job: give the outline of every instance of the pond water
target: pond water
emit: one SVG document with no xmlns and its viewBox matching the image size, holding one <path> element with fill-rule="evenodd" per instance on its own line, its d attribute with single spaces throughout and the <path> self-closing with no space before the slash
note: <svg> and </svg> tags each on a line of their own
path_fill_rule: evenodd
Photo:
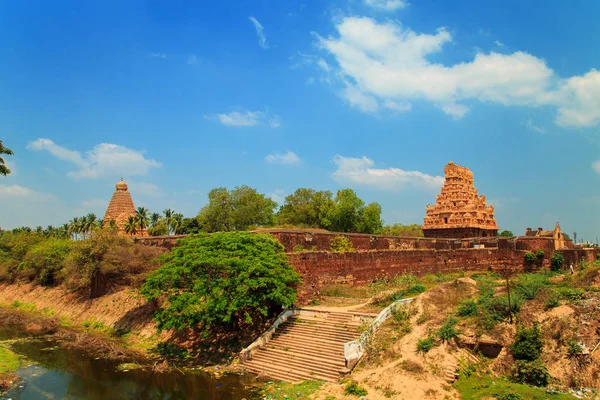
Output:
<svg viewBox="0 0 600 400">
<path fill-rule="evenodd" d="M 91 357 L 83 351 L 61 348 L 57 341 L 45 338 L 26 338 L 21 333 L 0 328 L 0 340 L 14 339 L 20 337 L 24 339 L 9 342 L 8 348 L 25 357 L 17 373 L 24 381 L 16 388 L 0 397 L 1 399 L 24 400 L 72 399 L 93 400 L 108 399 L 112 400 L 131 399 L 203 399 L 236 400 L 254 397 L 251 387 L 255 381 L 252 376 L 227 375 L 217 379 L 207 374 L 194 371 L 155 373 L 149 370 L 138 369 L 125 372 L 117 370 L 118 362 Z"/>
</svg>

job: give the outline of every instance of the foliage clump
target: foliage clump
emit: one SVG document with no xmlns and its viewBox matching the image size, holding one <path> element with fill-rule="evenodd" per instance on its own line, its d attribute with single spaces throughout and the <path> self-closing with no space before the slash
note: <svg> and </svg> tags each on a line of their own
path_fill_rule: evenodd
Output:
<svg viewBox="0 0 600 400">
<path fill-rule="evenodd" d="M 330 247 L 331 251 L 336 252 L 352 252 L 355 250 L 351 241 L 347 236 L 337 235 L 330 240 Z"/>
<path fill-rule="evenodd" d="M 541 291 L 549 285 L 549 281 L 547 276 L 543 274 L 523 274 L 519 276 L 519 278 L 516 289 L 519 294 L 527 300 L 534 300 Z"/>
<path fill-rule="evenodd" d="M 515 382 L 541 387 L 547 386 L 551 377 L 544 363 L 539 359 L 530 362 L 523 360 L 517 360 L 513 366 L 512 369 L 511 379 Z"/>
<path fill-rule="evenodd" d="M 152 301 L 165 298 L 155 316 L 159 330 L 192 328 L 200 324 L 206 329 L 212 326 L 222 326 L 233 330 L 242 323 L 251 324 L 258 318 L 270 316 L 280 311 L 282 306 L 289 306 L 295 301 L 296 293 L 295 286 L 300 283 L 299 276 L 289 264 L 282 245 L 269 235 L 254 234 L 241 232 L 192 235 L 180 240 L 179 245 L 161 258 L 163 265 L 157 270 L 150 274 L 142 287 L 142 293 L 147 300 Z"/>
<path fill-rule="evenodd" d="M 457 315 L 461 317 L 467 317 L 474 316 L 478 315 L 478 305 L 476 301 L 472 299 L 467 299 L 462 301 L 458 308 Z"/>
<path fill-rule="evenodd" d="M 564 263 L 564 257 L 562 253 L 558 252 L 554 252 L 551 258 L 550 263 L 551 270 L 555 272 L 560 272 Z"/>
<path fill-rule="evenodd" d="M 510 347 L 510 351 L 516 360 L 532 361 L 535 360 L 540 356 L 544 343 L 539 327 L 536 323 L 532 328 L 521 328 L 517 330 L 514 343 Z"/>
<path fill-rule="evenodd" d="M 457 337 L 461 332 L 454 326 L 458 323 L 458 319 L 454 317 L 448 317 L 443 323 L 440 328 L 437 332 L 438 337 L 443 341 L 441 342 L 447 342 Z"/>
<path fill-rule="evenodd" d="M 418 339 L 416 346 L 416 351 L 423 354 L 427 353 L 432 349 L 434 345 L 434 341 L 432 337 L 428 336 L 429 337 Z"/>
<path fill-rule="evenodd" d="M 536 255 L 533 252 L 529 251 L 527 252 L 526 252 L 524 257 L 527 264 L 533 264 L 534 263 L 536 259 Z"/>
<path fill-rule="evenodd" d="M 346 395 L 350 395 L 359 397 L 361 396 L 365 396 L 369 393 L 368 392 L 365 388 L 359 385 L 357 381 L 351 380 L 353 381 L 348 382 L 345 387 L 344 390 L 344 394 Z"/>
</svg>

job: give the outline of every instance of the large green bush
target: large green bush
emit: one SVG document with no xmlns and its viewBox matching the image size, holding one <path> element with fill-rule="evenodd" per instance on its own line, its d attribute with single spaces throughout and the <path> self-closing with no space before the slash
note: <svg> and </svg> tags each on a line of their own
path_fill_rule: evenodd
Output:
<svg viewBox="0 0 600 400">
<path fill-rule="evenodd" d="M 340 235 L 337 235 L 330 240 L 330 247 L 331 251 L 336 252 L 352 252 L 355 250 L 352 243 L 348 237 Z"/>
<path fill-rule="evenodd" d="M 550 262 L 551 266 L 551 270 L 555 272 L 560 272 L 564 263 L 564 257 L 562 253 L 558 252 L 554 252 L 551 258 Z"/>
<path fill-rule="evenodd" d="M 540 355 L 544 344 L 541 333 L 537 324 L 530 328 L 521 328 L 517 330 L 514 343 L 510 347 L 510 351 L 516 360 L 532 361 L 537 359 Z"/>
<path fill-rule="evenodd" d="M 289 264 L 282 245 L 271 236 L 241 232 L 225 232 L 208 235 L 204 234 L 189 236 L 179 241 L 179 245 L 160 259 L 165 263 L 159 269 L 150 274 L 142 287 L 142 293 L 149 301 L 165 298 L 155 316 L 159 329 L 178 329 L 191 328 L 201 324 L 205 329 L 217 325 L 233 329 L 242 323 L 253 323 L 255 319 L 275 314 L 280 311 L 282 306 L 289 306 L 295 301 L 296 293 L 294 286 L 300 283 L 299 276 Z"/>
<path fill-rule="evenodd" d="M 71 240 L 54 238 L 48 238 L 32 247 L 26 254 L 23 260 L 18 267 L 21 276 L 32 280 L 35 279 L 42 285 L 47 286 L 56 284 L 62 279 L 60 272 L 64 266 L 64 263 L 71 250 Z"/>
<path fill-rule="evenodd" d="M 512 368 L 511 379 L 515 382 L 541 387 L 547 386 L 551 377 L 544 363 L 539 359 L 532 361 L 528 361 L 520 360 L 516 361 Z"/>
</svg>

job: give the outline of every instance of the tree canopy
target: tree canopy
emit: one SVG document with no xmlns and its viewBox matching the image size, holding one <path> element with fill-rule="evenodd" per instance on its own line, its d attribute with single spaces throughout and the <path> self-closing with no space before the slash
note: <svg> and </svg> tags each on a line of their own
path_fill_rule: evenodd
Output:
<svg viewBox="0 0 600 400">
<path fill-rule="evenodd" d="M 198 216 L 199 224 L 208 232 L 238 231 L 245 230 L 255 226 L 269 226 L 274 225 L 275 221 L 274 209 L 277 207 L 277 203 L 263 194 L 259 193 L 254 189 L 244 185 L 228 191 L 226 187 L 215 188 L 209 192 L 209 204 L 202 208 Z"/>
<path fill-rule="evenodd" d="M 279 225 L 292 225 L 301 227 L 318 228 L 323 228 L 323 221 L 328 210 L 334 207 L 331 191 L 316 191 L 312 189 L 304 188 L 299 188 L 293 194 L 286 196 L 284 203 L 278 211 L 277 217 Z"/>
<path fill-rule="evenodd" d="M 324 228 L 332 231 L 343 232 L 373 233 L 382 228 L 381 211 L 381 206 L 377 203 L 371 203 L 366 206 L 363 200 L 360 199 L 352 189 L 343 189 L 338 191 L 333 201 L 333 205 L 327 209 L 323 222 Z"/>
<path fill-rule="evenodd" d="M 512 231 L 508 230 L 503 230 L 499 235 L 499 236 L 504 237 L 514 237 L 514 235 Z"/>
<path fill-rule="evenodd" d="M 394 236 L 401 236 L 420 237 L 424 236 L 421 225 L 417 224 L 404 225 L 402 224 L 396 223 L 392 225 L 387 225 L 383 227 L 377 232 L 378 234 Z"/>
<path fill-rule="evenodd" d="M 4 146 L 1 140 L 0 139 L 0 175 L 6 176 L 11 173 L 10 169 L 7 168 L 9 167 L 6 167 L 4 159 L 1 156 L 2 154 L 9 155 L 13 155 L 14 153 L 8 148 L 4 147 Z"/>
<path fill-rule="evenodd" d="M 288 263 L 283 246 L 271 236 L 241 232 L 223 232 L 210 235 L 204 234 L 192 235 L 180 240 L 178 246 L 161 258 L 163 265 L 157 270 L 150 274 L 142 287 L 142 293 L 146 299 L 153 300 L 165 297 L 166 302 L 154 315 L 160 329 L 177 329 L 192 328 L 201 323 L 204 330 L 212 326 L 234 327 L 241 323 L 253 323 L 254 319 L 274 314 L 284 306 L 290 306 L 295 300 L 296 294 L 295 285 L 300 283 L 299 276 Z"/>
</svg>

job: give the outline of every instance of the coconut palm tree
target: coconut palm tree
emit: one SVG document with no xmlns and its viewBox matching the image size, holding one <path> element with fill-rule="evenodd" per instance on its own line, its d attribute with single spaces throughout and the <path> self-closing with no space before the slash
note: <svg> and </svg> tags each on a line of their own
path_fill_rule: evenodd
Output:
<svg viewBox="0 0 600 400">
<path fill-rule="evenodd" d="M 150 225 L 148 225 L 152 228 L 156 227 L 159 223 L 161 218 L 161 215 L 158 213 L 152 213 L 150 216 Z"/>
<path fill-rule="evenodd" d="M 127 221 L 125 225 L 125 232 L 131 235 L 135 235 L 137 231 L 138 224 L 135 217 L 133 216 L 129 216 Z"/>
<path fill-rule="evenodd" d="M 118 227 L 115 220 L 114 219 L 109 221 L 109 225 L 108 226 L 111 231 L 116 232 L 114 231 L 118 230 Z"/>
<path fill-rule="evenodd" d="M 0 156 L 0 175 L 5 176 L 6 176 L 12 172 L 6 167 L 4 159 Z M 0 142 L 0 155 L 4 154 L 9 155 L 13 155 L 14 153 L 9 149 L 3 146 L 1 139 Z"/>
<path fill-rule="evenodd" d="M 96 223 L 96 227 L 100 229 L 104 228 L 105 223 L 104 220 L 105 219 L 98 219 Z"/>
<path fill-rule="evenodd" d="M 91 213 L 84 217 L 84 224 L 83 229 L 86 237 L 88 237 L 95 228 L 96 227 L 97 217 L 95 214 Z"/>
<path fill-rule="evenodd" d="M 149 211 L 147 208 L 143 207 L 138 207 L 136 213 L 135 218 L 136 222 L 142 233 L 145 231 L 148 225 L 149 219 L 148 215 Z"/>
<path fill-rule="evenodd" d="M 174 234 L 178 234 L 180 232 L 183 222 L 183 214 L 179 213 L 175 213 L 172 217 L 172 229 Z"/>
<path fill-rule="evenodd" d="M 168 233 L 171 234 L 172 230 L 173 214 L 175 213 L 169 208 L 168 208 L 164 210 L 163 213 L 165 217 L 165 221 L 167 226 Z"/>
</svg>

